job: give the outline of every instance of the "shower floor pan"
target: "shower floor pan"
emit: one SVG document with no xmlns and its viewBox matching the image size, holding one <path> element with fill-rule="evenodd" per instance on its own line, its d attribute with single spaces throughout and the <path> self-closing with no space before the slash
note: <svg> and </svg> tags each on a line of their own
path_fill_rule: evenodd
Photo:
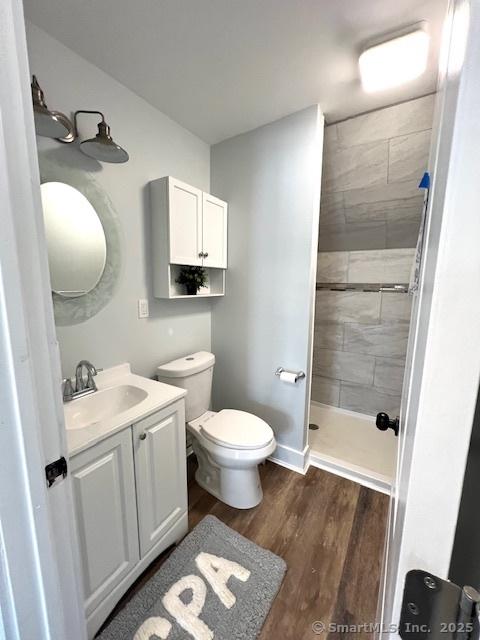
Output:
<svg viewBox="0 0 480 640">
<path fill-rule="evenodd" d="M 309 430 L 310 460 L 311 465 L 334 473 L 389 495 L 394 475 L 398 441 L 393 432 L 380 432 L 375 425 L 375 418 L 339 408 L 312 402 L 310 410 L 310 422 L 319 426 L 318 430 Z"/>
</svg>

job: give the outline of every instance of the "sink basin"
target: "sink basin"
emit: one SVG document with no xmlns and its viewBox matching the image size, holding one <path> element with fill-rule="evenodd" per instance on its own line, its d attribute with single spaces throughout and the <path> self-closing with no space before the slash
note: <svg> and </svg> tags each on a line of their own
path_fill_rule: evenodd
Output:
<svg viewBox="0 0 480 640">
<path fill-rule="evenodd" d="M 184 398 L 186 390 L 132 373 L 129 362 L 99 371 L 95 379 L 98 390 L 92 393 L 63 404 L 67 438 L 68 452 L 70 456 L 75 455 L 125 428 L 130 427 L 150 415 Z"/>
<path fill-rule="evenodd" d="M 73 430 L 85 428 L 103 421 L 110 420 L 131 409 L 142 402 L 148 397 L 148 393 L 144 389 L 128 384 L 123 384 L 98 391 L 72 401 L 64 405 L 65 420 L 67 430 Z"/>
</svg>

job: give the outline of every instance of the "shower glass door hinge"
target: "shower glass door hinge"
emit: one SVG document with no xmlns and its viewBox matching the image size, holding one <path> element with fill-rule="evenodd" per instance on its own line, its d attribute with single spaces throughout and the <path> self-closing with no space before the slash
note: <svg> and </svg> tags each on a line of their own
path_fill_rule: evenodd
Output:
<svg viewBox="0 0 480 640">
<path fill-rule="evenodd" d="M 53 485 L 60 476 L 64 478 L 67 476 L 68 469 L 67 462 L 64 456 L 55 461 L 45 466 L 45 470 L 47 485 L 48 489 Z"/>
<path fill-rule="evenodd" d="M 410 570 L 406 576 L 399 630 L 400 637 L 405 640 L 479 640 L 479 613 L 480 593 L 472 587 L 466 586 L 462 587 L 421 570 Z"/>
</svg>

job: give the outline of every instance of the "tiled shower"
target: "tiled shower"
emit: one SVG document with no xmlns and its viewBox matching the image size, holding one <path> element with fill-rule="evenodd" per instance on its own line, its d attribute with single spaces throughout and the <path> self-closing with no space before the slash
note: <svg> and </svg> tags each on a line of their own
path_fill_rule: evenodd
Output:
<svg viewBox="0 0 480 640">
<path fill-rule="evenodd" d="M 380 291 L 380 286 L 401 285 L 408 289 L 418 236 L 424 196 L 418 185 L 427 167 L 433 115 L 434 95 L 420 98 L 355 117 L 343 122 L 326 126 L 325 133 L 318 261 L 312 395 L 313 405 L 323 404 L 322 414 L 312 405 L 312 415 L 329 422 L 334 430 L 335 415 L 342 414 L 334 408 L 357 412 L 365 429 L 376 429 L 366 417 L 383 410 L 395 416 L 399 411 L 411 308 L 411 296 L 405 292 Z M 321 434 L 312 432 L 311 447 L 322 446 Z M 333 443 L 336 429 L 325 436 L 324 443 Z M 380 455 L 384 440 L 379 439 Z M 376 433 L 368 431 L 370 441 Z"/>
</svg>

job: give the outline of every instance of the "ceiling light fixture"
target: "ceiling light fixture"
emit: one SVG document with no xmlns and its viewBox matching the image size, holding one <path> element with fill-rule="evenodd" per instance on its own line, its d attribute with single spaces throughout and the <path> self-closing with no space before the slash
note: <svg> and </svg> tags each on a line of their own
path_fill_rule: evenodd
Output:
<svg viewBox="0 0 480 640">
<path fill-rule="evenodd" d="M 429 45 L 429 35 L 423 29 L 419 28 L 366 49 L 359 57 L 359 68 L 363 89 L 368 93 L 386 90 L 406 83 L 420 76 L 425 72 L 427 65 Z"/>
<path fill-rule="evenodd" d="M 126 163 L 129 159 L 129 155 L 124 149 L 114 142 L 110 134 L 110 129 L 102 112 L 89 110 L 79 110 L 74 113 L 74 123 L 63 113 L 49 110 L 44 99 L 44 94 L 34 74 L 31 85 L 35 125 L 36 131 L 38 135 L 49 137 L 65 143 L 71 143 L 78 138 L 77 118 L 78 114 L 95 114 L 100 116 L 101 120 L 98 124 L 98 132 L 95 137 L 81 142 L 79 148 L 85 155 L 103 162 L 116 163 Z"/>
</svg>

